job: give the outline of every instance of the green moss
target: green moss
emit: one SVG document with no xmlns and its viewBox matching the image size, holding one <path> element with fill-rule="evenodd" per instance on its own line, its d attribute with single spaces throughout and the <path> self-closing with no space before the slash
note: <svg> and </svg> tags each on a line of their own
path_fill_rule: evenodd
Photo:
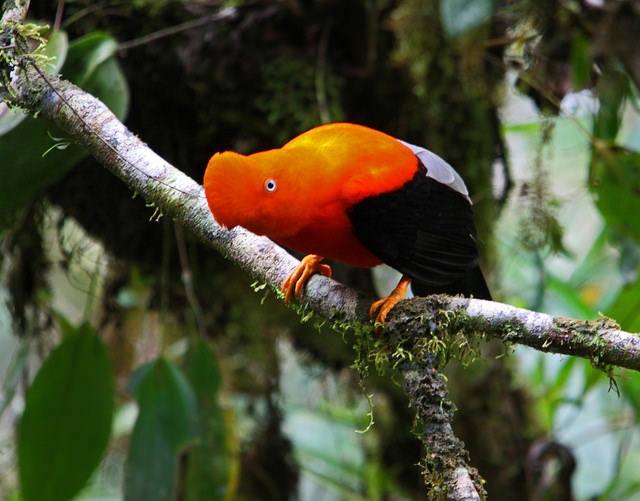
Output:
<svg viewBox="0 0 640 501">
<path fill-rule="evenodd" d="M 267 286 L 267 282 L 262 282 L 255 280 L 250 286 L 254 291 L 255 292 L 259 292 L 265 290 Z"/>
<path fill-rule="evenodd" d="M 427 487 L 428 499 L 431 501 L 447 499 L 446 492 L 446 483 L 444 477 L 438 473 L 436 469 L 427 464 L 420 463 L 424 479 L 425 486 Z"/>
<path fill-rule="evenodd" d="M 383 375 L 390 369 L 395 369 L 402 363 L 421 359 L 428 353 L 435 353 L 438 367 L 445 367 L 451 359 L 456 359 L 466 366 L 473 362 L 479 355 L 479 345 L 485 336 L 477 334 L 483 330 L 475 327 L 475 321 L 463 312 L 440 308 L 435 316 L 428 315 L 423 312 L 434 310 L 433 305 L 425 305 L 423 301 L 430 302 L 437 301 L 443 306 L 448 303 L 448 298 L 435 296 L 421 300 L 403 303 L 396 306 L 398 310 L 388 323 L 388 329 L 382 328 L 378 337 L 375 332 L 374 325 L 351 322 L 334 321 L 333 329 L 343 333 L 350 332 L 354 337 L 354 348 L 356 355 L 353 366 L 365 378 L 372 366 L 378 374 Z"/>
<path fill-rule="evenodd" d="M 606 329 L 620 329 L 619 325 L 612 319 L 603 316 L 594 321 L 578 320 L 569 318 L 561 317 L 554 319 L 554 328 L 556 328 L 567 337 L 567 342 L 573 344 L 576 348 L 576 352 L 589 357 L 594 367 L 601 369 L 606 373 L 610 372 L 610 366 L 603 362 L 605 355 L 609 348 L 608 343 L 603 337 L 599 335 L 600 331 Z"/>
<path fill-rule="evenodd" d="M 49 30 L 49 26 L 31 23 L 19 24 L 13 21 L 9 21 L 0 25 L 0 44 L 4 47 L 0 52 L 1 61 L 0 68 L 2 79 L 0 86 L 1 93 L 9 96 L 3 96 L 11 105 L 11 99 L 14 95 L 12 90 L 10 73 L 15 68 L 25 69 L 28 64 L 43 66 L 54 60 L 45 54 L 44 49 L 47 42 L 42 33 Z M 39 108 L 37 106 L 29 107 L 23 107 L 32 113 Z M 35 49 L 30 49 L 30 44 L 37 43 Z"/>
</svg>

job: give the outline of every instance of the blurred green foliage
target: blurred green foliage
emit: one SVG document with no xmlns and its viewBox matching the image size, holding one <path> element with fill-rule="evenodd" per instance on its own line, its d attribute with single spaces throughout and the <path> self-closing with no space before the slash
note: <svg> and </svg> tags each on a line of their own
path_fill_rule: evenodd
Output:
<svg viewBox="0 0 640 501">
<path fill-rule="evenodd" d="M 10 110 L 0 116 L 0 158 L 12 160 L 3 164 L 3 182 L 0 186 L 0 229 L 16 211 L 39 195 L 48 187 L 60 178 L 87 155 L 84 149 L 74 144 L 49 122 L 29 117 L 18 110 Z M 54 48 L 47 53 L 60 63 L 50 68 L 54 74 L 61 69 L 63 76 L 99 98 L 121 119 L 125 118 L 128 105 L 128 91 L 125 79 L 114 57 L 116 42 L 106 34 L 96 32 L 67 44 L 65 32 L 54 31 L 49 35 Z M 17 116 L 20 120 L 11 120 Z M 24 144 L 30 144 L 26 150 Z"/>
<path fill-rule="evenodd" d="M 134 375 L 128 388 L 136 395 L 139 408 L 139 412 L 132 434 L 127 459 L 124 483 L 124 500 L 129 501 L 144 499 L 171 500 L 176 497 L 176 472 L 180 452 L 193 442 L 197 435 L 197 413 L 195 396 L 191 387 L 183 374 L 169 361 L 163 358 L 159 358 L 140 368 Z"/>
<path fill-rule="evenodd" d="M 637 73 L 626 55 L 640 50 L 626 39 L 640 17 L 628 1 L 605 7 L 568 1 L 538 2 L 375 0 L 340 2 L 106 2 L 96 5 L 82 0 L 66 2 L 62 25 L 49 33 L 48 51 L 57 61 L 50 69 L 101 98 L 120 119 L 132 108 L 127 124 L 164 157 L 199 178 L 211 153 L 224 149 L 248 151 L 274 147 L 322 121 L 348 120 L 373 126 L 439 152 L 461 171 L 471 188 L 495 298 L 505 302 L 577 318 L 613 317 L 627 330 L 640 332 L 640 127 Z M 46 122 L 3 109 L 0 119 L 0 294 L 0 375 L 3 393 L 0 415 L 12 415 L 22 387 L 29 385 L 16 448 L 20 493 L 10 475 L 0 480 L 0 493 L 11 499 L 293 499 L 423 499 L 419 476 L 420 445 L 410 435 L 413 417 L 397 384 L 373 375 L 364 385 L 372 393 L 374 427 L 363 435 L 354 433 L 367 425 L 370 405 L 353 373 L 350 341 L 296 322 L 277 300 L 251 291 L 248 278 L 175 229 L 171 221 L 149 224 L 150 211 Z M 611 368 L 606 373 L 578 359 L 548 356 L 521 349 L 500 359 L 489 345 L 486 356 L 461 373 L 449 367 L 450 384 L 460 409 L 456 426 L 486 479 L 492 499 L 524 499 L 535 488 L 526 482 L 527 454 L 534 439 L 566 444 L 579 465 L 572 479 L 577 499 L 638 499 L 638 375 Z M 225 20 L 167 33 L 161 30 L 217 12 L 223 6 L 239 9 Z M 368 273 L 335 268 L 339 280 L 370 289 Z M 163 32 L 155 41 L 122 51 L 117 43 Z M 53 22 L 56 5 L 33 4 L 33 15 Z"/>
</svg>

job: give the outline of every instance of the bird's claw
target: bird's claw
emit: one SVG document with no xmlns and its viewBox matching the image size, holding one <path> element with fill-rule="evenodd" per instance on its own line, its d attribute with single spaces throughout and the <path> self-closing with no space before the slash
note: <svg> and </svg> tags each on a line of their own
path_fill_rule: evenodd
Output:
<svg viewBox="0 0 640 501">
<path fill-rule="evenodd" d="M 404 275 L 400 281 L 389 296 L 385 297 L 374 302 L 371 306 L 369 312 L 369 317 L 373 320 L 375 315 L 375 332 L 378 337 L 380 334 L 380 327 L 384 325 L 386 318 L 389 313 L 399 302 L 405 298 L 406 292 L 411 281 L 412 280 Z M 376 311 L 378 311 L 377 316 Z"/>
<path fill-rule="evenodd" d="M 320 263 L 323 257 L 311 254 L 304 257 L 299 264 L 287 278 L 282 285 L 282 290 L 285 295 L 285 304 L 289 304 L 294 294 L 299 299 L 301 298 L 303 289 L 310 277 L 314 274 L 320 274 L 327 277 L 331 277 L 332 271 L 329 265 Z"/>
</svg>

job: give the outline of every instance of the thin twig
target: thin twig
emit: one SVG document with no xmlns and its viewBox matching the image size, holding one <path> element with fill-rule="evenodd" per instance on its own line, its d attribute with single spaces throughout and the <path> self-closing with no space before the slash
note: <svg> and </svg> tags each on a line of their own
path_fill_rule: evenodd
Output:
<svg viewBox="0 0 640 501">
<path fill-rule="evenodd" d="M 58 0 L 58 4 L 56 10 L 56 12 L 53 25 L 53 30 L 56 31 L 60 29 L 62 22 L 62 18 L 64 10 L 65 2 L 65 0 Z"/>
<path fill-rule="evenodd" d="M 238 17 L 238 11 L 236 7 L 226 7 L 213 14 L 205 16 L 173 26 L 165 28 L 141 37 L 125 42 L 118 44 L 118 50 L 126 50 L 155 41 L 161 38 L 174 35 L 184 31 L 192 29 L 206 24 L 223 20 L 234 19 Z"/>
<path fill-rule="evenodd" d="M 182 225 L 177 222 L 173 224 L 179 259 L 182 271 L 182 281 L 184 286 L 187 299 L 195 317 L 198 328 L 201 335 L 205 337 L 206 331 L 205 323 L 202 315 L 202 311 L 193 286 L 192 274 L 186 247 L 186 242 Z"/>
<path fill-rule="evenodd" d="M 326 82 L 327 75 L 326 64 L 329 36 L 333 22 L 329 20 L 325 22 L 321 32 L 320 38 L 317 49 L 317 59 L 315 79 L 316 100 L 320 117 L 321 123 L 325 124 L 331 122 L 331 117 L 329 109 Z"/>
</svg>

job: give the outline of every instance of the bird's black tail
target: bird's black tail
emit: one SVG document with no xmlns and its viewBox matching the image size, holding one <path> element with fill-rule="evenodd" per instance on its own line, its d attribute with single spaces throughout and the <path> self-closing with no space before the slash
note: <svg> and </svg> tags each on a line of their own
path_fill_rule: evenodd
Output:
<svg viewBox="0 0 640 501">
<path fill-rule="evenodd" d="M 445 293 L 451 295 L 461 294 L 468 297 L 473 296 L 473 298 L 491 300 L 492 298 L 490 292 L 479 266 L 469 270 L 466 274 L 450 284 L 436 287 L 432 285 L 428 285 L 414 280 L 411 284 L 414 295 L 419 296 L 425 296 L 431 294 Z"/>
</svg>

